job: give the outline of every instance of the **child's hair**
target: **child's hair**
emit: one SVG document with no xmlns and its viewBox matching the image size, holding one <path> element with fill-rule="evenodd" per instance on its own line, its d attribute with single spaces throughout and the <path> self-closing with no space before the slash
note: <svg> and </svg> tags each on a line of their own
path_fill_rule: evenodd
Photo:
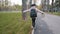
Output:
<svg viewBox="0 0 60 34">
<path fill-rule="evenodd" d="M 32 4 L 31 7 L 34 6 L 36 6 L 36 4 Z"/>
</svg>

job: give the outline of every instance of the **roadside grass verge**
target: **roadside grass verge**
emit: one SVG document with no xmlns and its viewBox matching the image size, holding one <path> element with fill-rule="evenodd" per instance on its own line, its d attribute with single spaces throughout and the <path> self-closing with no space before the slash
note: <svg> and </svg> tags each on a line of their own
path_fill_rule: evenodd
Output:
<svg viewBox="0 0 60 34">
<path fill-rule="evenodd" d="M 31 25 L 31 21 L 30 17 L 28 17 L 27 21 L 22 20 L 22 14 L 20 12 L 16 13 L 17 12 L 13 13 L 5 13 L 1 12 L 0 15 L 0 34 L 30 34 L 29 31 L 30 33 Z"/>
<path fill-rule="evenodd" d="M 47 12 L 51 14 L 60 16 L 60 12 Z"/>
</svg>

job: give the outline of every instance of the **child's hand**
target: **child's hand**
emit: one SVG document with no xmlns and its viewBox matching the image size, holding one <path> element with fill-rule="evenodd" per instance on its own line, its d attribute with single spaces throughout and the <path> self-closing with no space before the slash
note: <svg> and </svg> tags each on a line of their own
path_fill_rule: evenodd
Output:
<svg viewBox="0 0 60 34">
<path fill-rule="evenodd" d="M 43 13 L 41 13 L 43 19 L 45 16 L 45 14 Z"/>
<path fill-rule="evenodd" d="M 40 13 L 43 14 L 45 13 Z"/>
</svg>

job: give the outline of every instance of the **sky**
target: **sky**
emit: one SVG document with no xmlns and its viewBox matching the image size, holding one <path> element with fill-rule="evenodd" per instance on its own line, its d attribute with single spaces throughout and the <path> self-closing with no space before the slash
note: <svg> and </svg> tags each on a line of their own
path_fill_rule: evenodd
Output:
<svg viewBox="0 0 60 34">
<path fill-rule="evenodd" d="M 8 0 L 11 1 L 12 6 L 13 4 L 17 4 L 22 5 L 22 0 Z"/>
<path fill-rule="evenodd" d="M 16 4 L 22 5 L 22 0 L 8 0 L 12 2 L 12 6 L 14 4 Z M 38 5 L 42 3 L 40 1 L 42 0 L 37 0 L 37 3 L 36 4 Z M 50 5 L 52 1 L 50 0 Z"/>
</svg>

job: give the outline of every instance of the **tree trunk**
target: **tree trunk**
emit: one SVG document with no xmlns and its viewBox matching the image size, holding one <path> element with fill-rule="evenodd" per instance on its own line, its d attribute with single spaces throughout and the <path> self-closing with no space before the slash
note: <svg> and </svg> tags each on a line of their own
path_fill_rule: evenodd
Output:
<svg viewBox="0 0 60 34">
<path fill-rule="evenodd" d="M 36 4 L 36 0 L 34 0 L 34 4 Z"/>
<path fill-rule="evenodd" d="M 30 0 L 30 6 L 31 8 L 32 1 L 33 0 Z"/>
<path fill-rule="evenodd" d="M 26 17 L 26 13 L 23 13 L 23 11 L 27 9 L 26 1 L 28 0 L 22 0 L 22 16 L 25 21 Z"/>
<path fill-rule="evenodd" d="M 49 12 L 49 0 L 45 1 L 47 2 L 47 12 Z"/>
<path fill-rule="evenodd" d="M 52 0 L 52 12 L 53 10 L 53 6 L 54 0 Z"/>
</svg>

